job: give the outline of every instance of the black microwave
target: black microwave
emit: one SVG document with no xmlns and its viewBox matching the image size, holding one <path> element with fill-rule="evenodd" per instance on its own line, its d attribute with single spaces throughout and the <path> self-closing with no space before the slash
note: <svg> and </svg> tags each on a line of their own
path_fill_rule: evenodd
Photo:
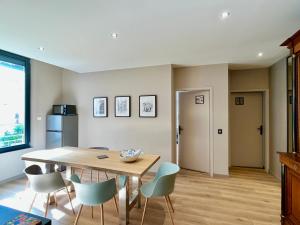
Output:
<svg viewBox="0 0 300 225">
<path fill-rule="evenodd" d="M 69 105 L 66 104 L 62 105 L 53 105 L 53 108 L 52 113 L 55 115 L 75 115 L 77 114 L 76 109 L 76 105 Z"/>
</svg>

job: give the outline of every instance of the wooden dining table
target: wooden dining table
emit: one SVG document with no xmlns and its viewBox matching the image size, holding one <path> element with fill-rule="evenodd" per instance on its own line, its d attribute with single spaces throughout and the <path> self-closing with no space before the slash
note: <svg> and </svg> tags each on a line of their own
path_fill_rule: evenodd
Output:
<svg viewBox="0 0 300 225">
<path fill-rule="evenodd" d="M 160 159 L 160 155 L 142 154 L 137 161 L 130 163 L 126 163 L 120 160 L 120 152 L 112 150 L 100 150 L 72 147 L 63 147 L 49 150 L 38 150 L 22 155 L 22 160 L 29 161 L 46 163 L 60 165 L 64 165 L 67 167 L 66 176 L 68 179 L 73 174 L 75 170 L 74 168 L 88 169 L 104 171 L 115 174 L 125 176 L 126 180 L 125 185 L 120 186 L 118 195 L 119 199 L 119 217 L 120 225 L 125 225 L 129 224 L 129 217 L 130 211 L 136 204 L 139 208 L 141 205 L 141 197 L 140 193 L 141 177 Z M 109 157 L 101 160 L 96 157 L 100 155 L 105 155 Z M 131 185 L 127 185 L 131 179 Z"/>
</svg>

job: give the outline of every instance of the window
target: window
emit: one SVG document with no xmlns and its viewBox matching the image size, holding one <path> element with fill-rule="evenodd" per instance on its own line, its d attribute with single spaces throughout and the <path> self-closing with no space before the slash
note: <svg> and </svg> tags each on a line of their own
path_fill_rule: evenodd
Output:
<svg viewBox="0 0 300 225">
<path fill-rule="evenodd" d="M 27 58 L 0 50 L 0 153 L 22 149 L 30 147 L 30 60 Z"/>
</svg>

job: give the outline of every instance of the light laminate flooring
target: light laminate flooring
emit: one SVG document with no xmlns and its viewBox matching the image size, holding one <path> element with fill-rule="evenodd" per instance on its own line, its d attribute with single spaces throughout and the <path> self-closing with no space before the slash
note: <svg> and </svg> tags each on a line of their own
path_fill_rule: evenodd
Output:
<svg viewBox="0 0 300 225">
<path fill-rule="evenodd" d="M 175 191 L 171 196 L 171 199 L 175 208 L 174 219 L 176 225 L 280 225 L 280 182 L 270 175 L 259 169 L 231 168 L 229 177 L 216 176 L 212 178 L 205 174 L 193 171 L 186 170 L 182 170 L 177 177 Z M 21 210 L 27 211 L 33 198 L 33 193 L 25 187 L 26 179 L 23 178 L 0 185 L 0 204 Z M 48 217 L 53 220 L 52 225 L 68 225 L 74 223 L 75 217 L 72 213 L 66 193 L 62 191 L 57 194 L 58 206 L 52 205 L 49 208 Z M 149 199 L 144 225 L 171 225 L 171 221 L 168 214 L 165 203 L 163 198 Z M 100 224 L 100 207 L 94 207 L 94 219 L 91 218 L 91 207 L 84 207 L 78 224 L 91 225 Z M 106 225 L 118 225 L 118 217 L 112 199 L 104 205 L 105 221 Z M 130 224 L 135 225 L 140 224 L 143 209 L 144 199 L 142 199 L 142 208 L 135 208 L 130 211 Z M 46 196 L 38 195 L 32 213 L 43 216 Z M 73 203 L 77 214 L 79 206 L 76 201 L 74 193 L 72 193 Z M 84 173 L 84 178 L 87 183 L 90 179 L 90 174 L 88 170 Z M 148 174 L 143 177 L 143 182 L 146 182 L 154 176 Z M 94 171 L 94 181 L 97 181 L 97 173 Z M 103 181 L 105 178 L 104 173 L 100 173 Z M 110 178 L 115 175 L 109 174 Z"/>
</svg>

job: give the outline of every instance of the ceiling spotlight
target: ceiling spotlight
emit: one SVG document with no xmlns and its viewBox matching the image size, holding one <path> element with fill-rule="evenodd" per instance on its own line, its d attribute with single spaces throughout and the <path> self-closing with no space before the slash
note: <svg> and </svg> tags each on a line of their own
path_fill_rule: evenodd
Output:
<svg viewBox="0 0 300 225">
<path fill-rule="evenodd" d="M 38 49 L 41 51 L 44 51 L 45 50 L 44 47 L 40 46 Z"/>
<path fill-rule="evenodd" d="M 262 57 L 263 56 L 263 52 L 259 52 L 257 55 L 258 57 Z"/>
<path fill-rule="evenodd" d="M 118 38 L 118 34 L 114 32 L 114 33 L 111 34 L 111 36 L 113 39 L 117 39 Z"/>
<path fill-rule="evenodd" d="M 222 11 L 221 18 L 222 19 L 226 19 L 230 16 L 230 12 L 226 11 L 224 11 L 223 13 Z"/>
</svg>

